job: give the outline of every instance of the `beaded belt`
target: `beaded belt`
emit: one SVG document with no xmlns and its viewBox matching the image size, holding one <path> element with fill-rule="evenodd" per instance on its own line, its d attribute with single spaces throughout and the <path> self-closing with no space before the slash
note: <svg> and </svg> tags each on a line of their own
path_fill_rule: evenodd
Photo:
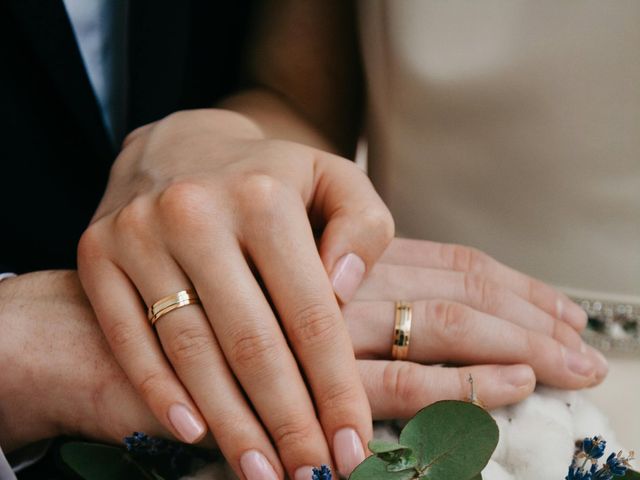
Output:
<svg viewBox="0 0 640 480">
<path fill-rule="evenodd" d="M 628 353 L 640 355 L 640 303 L 619 303 L 615 302 L 573 297 L 572 299 L 587 312 L 589 320 L 587 329 L 583 332 L 583 338 L 591 345 L 605 352 Z"/>
</svg>

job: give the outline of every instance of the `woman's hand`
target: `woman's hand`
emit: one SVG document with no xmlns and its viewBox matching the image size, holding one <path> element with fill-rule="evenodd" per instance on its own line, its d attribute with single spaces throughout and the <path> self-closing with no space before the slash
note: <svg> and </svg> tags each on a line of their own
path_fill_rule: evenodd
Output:
<svg viewBox="0 0 640 480">
<path fill-rule="evenodd" d="M 208 426 L 233 468 L 248 478 L 282 478 L 284 470 L 293 478 L 299 468 L 332 462 L 330 447 L 339 470 L 346 475 L 364 457 L 364 446 L 371 435 L 371 413 L 358 372 L 348 332 L 334 295 L 348 302 L 366 271 L 380 256 L 393 234 L 393 221 L 365 175 L 347 160 L 299 144 L 264 139 L 256 125 L 240 114 L 218 110 L 180 112 L 131 133 L 114 165 L 106 193 L 79 246 L 79 275 L 117 361 L 160 422 L 175 435 L 188 443 L 200 440 Z M 159 320 L 153 330 L 146 316 L 146 308 L 166 296 L 193 287 L 203 304 L 177 309 Z M 313 218 L 313 226 L 323 229 L 318 252 L 309 218 Z M 274 306 L 266 299 L 256 275 L 261 279 Z"/>
<path fill-rule="evenodd" d="M 562 388 L 585 388 L 601 382 L 607 373 L 607 362 L 600 353 L 583 343 L 578 332 L 586 326 L 586 314 L 566 296 L 541 282 L 506 267 L 483 253 L 467 247 L 414 240 L 394 239 L 379 263 L 375 265 L 352 302 L 342 308 L 359 359 L 388 359 L 391 354 L 395 299 L 413 301 L 413 319 L 408 361 L 425 364 L 479 365 L 462 369 L 426 367 L 407 362 L 372 361 L 359 364 L 369 372 L 362 377 L 369 392 L 378 386 L 369 385 L 366 378 L 386 378 L 391 385 L 390 394 L 381 397 L 369 396 L 374 410 L 381 414 L 394 391 L 401 391 L 397 399 L 398 405 L 407 404 L 407 412 L 448 395 L 454 399 L 468 396 L 467 374 L 472 371 L 483 401 L 490 408 L 519 401 L 532 389 L 536 377 L 540 382 Z M 433 390 L 433 383 L 440 383 L 440 389 Z"/>
<path fill-rule="evenodd" d="M 123 437 L 137 430 L 154 435 L 169 436 L 169 432 L 158 423 L 128 381 L 112 355 L 101 332 L 75 272 L 67 271 L 47 271 L 24 275 L 0 282 L 0 362 L 2 368 L 2 380 L 0 384 L 0 444 L 5 452 L 38 440 L 59 435 L 76 435 L 120 444 Z"/>
</svg>

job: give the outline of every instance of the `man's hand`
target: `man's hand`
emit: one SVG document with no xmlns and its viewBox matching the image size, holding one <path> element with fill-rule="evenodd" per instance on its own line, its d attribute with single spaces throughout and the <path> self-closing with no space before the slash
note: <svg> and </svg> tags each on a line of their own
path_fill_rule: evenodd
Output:
<svg viewBox="0 0 640 480">
<path fill-rule="evenodd" d="M 384 417 L 409 416 L 427 403 L 446 398 L 468 398 L 467 375 L 472 372 L 483 401 L 489 409 L 519 401 L 532 391 L 535 381 L 561 388 L 576 389 L 589 387 L 601 382 L 607 374 L 607 362 L 601 354 L 581 340 L 579 333 L 586 325 L 586 313 L 562 293 L 547 285 L 501 264 L 487 255 L 469 247 L 416 240 L 394 239 L 350 303 L 342 307 L 358 358 L 375 360 L 358 362 L 374 412 Z M 395 300 L 413 301 L 413 324 L 408 362 L 388 362 L 391 351 Z M 445 368 L 419 365 L 442 364 L 468 365 L 462 368 Z"/>
<path fill-rule="evenodd" d="M 0 444 L 6 452 L 34 441 L 62 434 L 76 435 L 119 444 L 123 437 L 137 430 L 153 435 L 170 436 L 153 417 L 128 381 L 110 352 L 75 273 L 71 271 L 48 271 L 24 275 L 0 282 L 0 363 L 2 370 L 0 385 Z"/>
</svg>

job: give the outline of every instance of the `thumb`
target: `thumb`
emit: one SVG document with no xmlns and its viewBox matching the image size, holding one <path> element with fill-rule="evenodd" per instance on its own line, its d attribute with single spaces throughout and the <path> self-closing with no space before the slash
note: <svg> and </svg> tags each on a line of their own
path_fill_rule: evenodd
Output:
<svg viewBox="0 0 640 480">
<path fill-rule="evenodd" d="M 343 304 L 352 299 L 365 275 L 380 257 L 394 236 L 394 222 L 389 210 L 378 195 L 366 174 L 351 161 L 329 154 L 320 154 L 316 167 L 316 185 L 312 213 L 315 218 L 320 217 L 325 226 L 319 244 L 320 256 L 329 275 L 335 294 Z"/>
</svg>

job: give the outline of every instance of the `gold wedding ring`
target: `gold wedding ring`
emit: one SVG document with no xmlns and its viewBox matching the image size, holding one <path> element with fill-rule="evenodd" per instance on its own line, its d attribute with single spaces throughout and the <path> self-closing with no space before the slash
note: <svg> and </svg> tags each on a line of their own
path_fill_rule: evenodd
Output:
<svg viewBox="0 0 640 480">
<path fill-rule="evenodd" d="M 163 316 L 177 309 L 188 305 L 201 303 L 200 302 L 199 298 L 194 290 L 190 289 L 186 290 L 183 290 L 171 295 L 162 298 L 153 304 L 148 310 L 148 318 L 150 321 L 152 326 Z"/>
<path fill-rule="evenodd" d="M 407 358 L 408 354 L 410 338 L 412 317 L 412 306 L 410 302 L 398 301 L 395 304 L 395 322 L 392 351 L 391 353 L 393 360 L 403 360 Z"/>
</svg>

